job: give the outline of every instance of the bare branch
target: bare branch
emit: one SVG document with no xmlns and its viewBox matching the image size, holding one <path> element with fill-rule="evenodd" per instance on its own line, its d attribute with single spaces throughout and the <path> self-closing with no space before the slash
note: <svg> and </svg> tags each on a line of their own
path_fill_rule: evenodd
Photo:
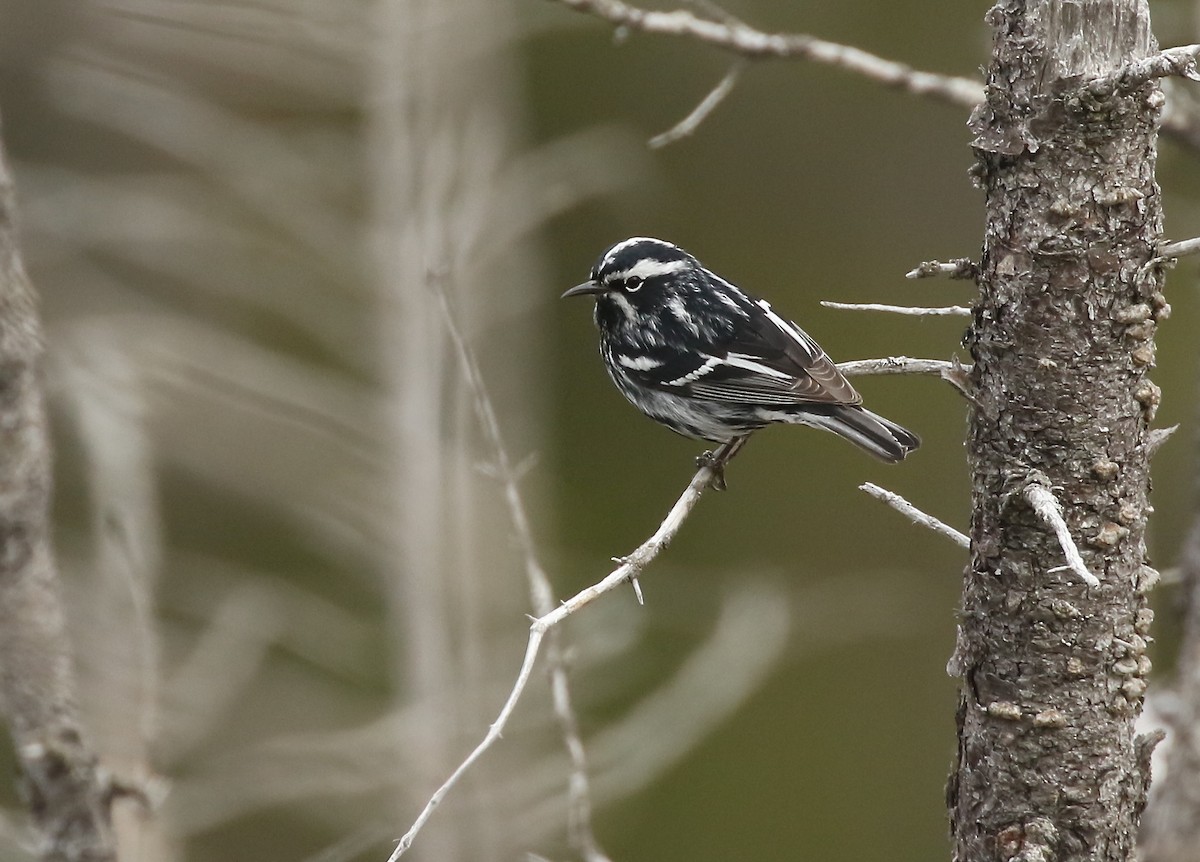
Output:
<svg viewBox="0 0 1200 862">
<path fill-rule="evenodd" d="M 844 310 L 882 312 L 913 316 L 970 316 L 971 310 L 966 306 L 920 307 L 870 303 L 848 303 L 829 301 L 820 301 L 822 306 L 835 309 Z"/>
<path fill-rule="evenodd" d="M 1200 81 L 1200 73 L 1197 69 L 1196 57 L 1200 52 L 1200 43 L 1167 49 L 1148 57 L 1133 61 L 1113 72 L 1090 80 L 1084 85 L 1089 92 L 1097 96 L 1109 95 L 1119 90 L 1131 90 L 1154 79 L 1173 76 L 1183 77 L 1193 81 Z"/>
<path fill-rule="evenodd" d="M 484 738 L 434 794 L 408 831 L 400 840 L 387 862 L 395 862 L 407 851 L 418 833 L 447 794 L 470 768 L 500 737 L 528 682 L 543 639 L 548 632 L 568 617 L 600 597 L 639 575 L 673 539 L 705 490 L 712 484 L 723 462 L 719 454 L 714 466 L 705 465 L 699 468 L 689 484 L 653 535 L 638 547 L 601 581 L 583 590 L 550 612 L 535 619 L 531 626 L 525 656 L 509 696 Z"/>
<path fill-rule="evenodd" d="M 471 391 L 479 421 L 494 452 L 496 477 L 502 483 L 509 514 L 519 546 L 523 552 L 532 605 L 536 614 L 542 617 L 554 610 L 553 589 L 538 556 L 529 519 L 519 487 L 522 466 L 513 464 L 504 445 L 498 418 L 485 386 L 475 356 L 458 326 L 449 304 L 449 299 L 440 282 L 433 280 L 447 329 L 457 349 L 464 376 Z M 608 862 L 608 858 L 600 848 L 592 824 L 592 807 L 586 755 L 573 705 L 567 670 L 559 633 L 555 630 L 550 632 L 547 652 L 553 707 L 561 728 L 571 767 L 568 783 L 568 836 L 587 862 Z"/>
<path fill-rule="evenodd" d="M 975 262 L 967 258 L 957 258 L 946 262 L 942 262 L 935 260 L 925 261 L 906 273 L 906 278 L 911 279 L 927 278 L 937 276 L 944 276 L 954 279 L 960 279 L 975 280 L 978 275 L 978 267 Z"/>
<path fill-rule="evenodd" d="M 1066 557 L 1069 568 L 1091 587 L 1100 587 L 1100 580 L 1088 570 L 1065 522 L 1061 505 L 1047 486 L 1039 481 L 1035 480 L 1029 482 L 1024 489 L 1024 496 L 1039 517 L 1053 530 Z"/>
<path fill-rule="evenodd" d="M 816 38 L 806 34 L 768 34 L 723 15 L 720 22 L 699 17 L 687 10 L 650 11 L 616 0 L 556 0 L 561 4 L 606 21 L 618 27 L 652 34 L 689 37 L 750 59 L 803 59 L 840 68 L 913 95 L 926 96 L 955 106 L 972 108 L 983 99 L 983 85 L 970 79 L 919 71 L 903 64 L 887 60 L 857 48 Z"/>
<path fill-rule="evenodd" d="M 655 149 L 663 147 L 694 133 L 699 126 L 728 95 L 735 85 L 745 64 L 744 62 L 736 62 L 729 71 L 709 94 L 683 119 L 672 128 L 650 139 L 648 143 L 649 147 Z"/>
<path fill-rule="evenodd" d="M 951 540 L 964 549 L 969 549 L 970 542 L 967 536 L 936 518 L 920 510 L 901 496 L 872 483 L 865 483 L 859 488 L 869 495 L 887 504 L 917 524 L 925 527 Z"/>
<path fill-rule="evenodd" d="M 847 376 L 865 375 L 930 374 L 943 376 L 954 371 L 958 368 L 968 368 L 950 361 L 929 359 L 918 359 L 900 356 L 837 363 L 839 370 Z"/>
</svg>

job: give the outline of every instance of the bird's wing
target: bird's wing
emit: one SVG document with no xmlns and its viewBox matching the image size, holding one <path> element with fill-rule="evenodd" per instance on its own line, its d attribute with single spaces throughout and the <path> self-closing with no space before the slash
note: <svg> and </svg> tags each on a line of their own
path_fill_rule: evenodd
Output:
<svg viewBox="0 0 1200 862">
<path fill-rule="evenodd" d="M 764 300 L 750 300 L 746 307 L 749 317 L 728 336 L 707 345 L 703 352 L 676 354 L 652 368 L 627 368 L 627 373 L 645 385 L 698 399 L 782 407 L 804 404 L 860 404 L 861 397 L 816 342 L 795 324 L 779 316 Z"/>
</svg>

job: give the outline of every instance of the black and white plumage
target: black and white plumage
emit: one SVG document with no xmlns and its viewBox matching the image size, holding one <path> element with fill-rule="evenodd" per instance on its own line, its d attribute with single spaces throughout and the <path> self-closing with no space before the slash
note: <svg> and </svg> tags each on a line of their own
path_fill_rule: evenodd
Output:
<svg viewBox="0 0 1200 862">
<path fill-rule="evenodd" d="M 612 245 L 598 259 L 587 281 L 565 292 L 563 296 L 594 295 L 601 356 L 612 380 L 625 397 L 642 412 L 682 435 L 728 445 L 757 429 L 772 423 L 801 424 L 832 431 L 886 462 L 898 462 L 921 444 L 917 435 L 861 406 L 862 398 L 817 343 L 797 325 L 776 313 L 768 302 L 750 296 L 702 266 L 696 258 L 675 245 L 653 238 L 635 237 Z"/>
</svg>

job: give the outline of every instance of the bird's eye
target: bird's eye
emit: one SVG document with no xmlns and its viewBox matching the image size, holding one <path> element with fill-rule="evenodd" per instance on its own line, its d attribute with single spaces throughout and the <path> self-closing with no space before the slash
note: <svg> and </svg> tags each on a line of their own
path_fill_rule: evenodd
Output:
<svg viewBox="0 0 1200 862">
<path fill-rule="evenodd" d="M 637 292 L 644 285 L 644 279 L 640 277 L 631 277 L 625 281 L 624 287 L 626 291 L 630 293 Z"/>
</svg>

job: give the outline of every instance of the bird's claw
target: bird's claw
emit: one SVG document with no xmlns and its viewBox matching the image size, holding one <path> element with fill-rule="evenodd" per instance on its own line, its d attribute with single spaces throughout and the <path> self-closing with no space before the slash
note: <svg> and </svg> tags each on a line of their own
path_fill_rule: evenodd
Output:
<svg viewBox="0 0 1200 862">
<path fill-rule="evenodd" d="M 726 490 L 727 486 L 724 473 L 726 459 L 720 457 L 716 452 L 706 451 L 696 457 L 696 464 L 699 469 L 707 469 L 711 471 L 712 475 L 709 481 L 709 487 L 716 492 Z"/>
</svg>

